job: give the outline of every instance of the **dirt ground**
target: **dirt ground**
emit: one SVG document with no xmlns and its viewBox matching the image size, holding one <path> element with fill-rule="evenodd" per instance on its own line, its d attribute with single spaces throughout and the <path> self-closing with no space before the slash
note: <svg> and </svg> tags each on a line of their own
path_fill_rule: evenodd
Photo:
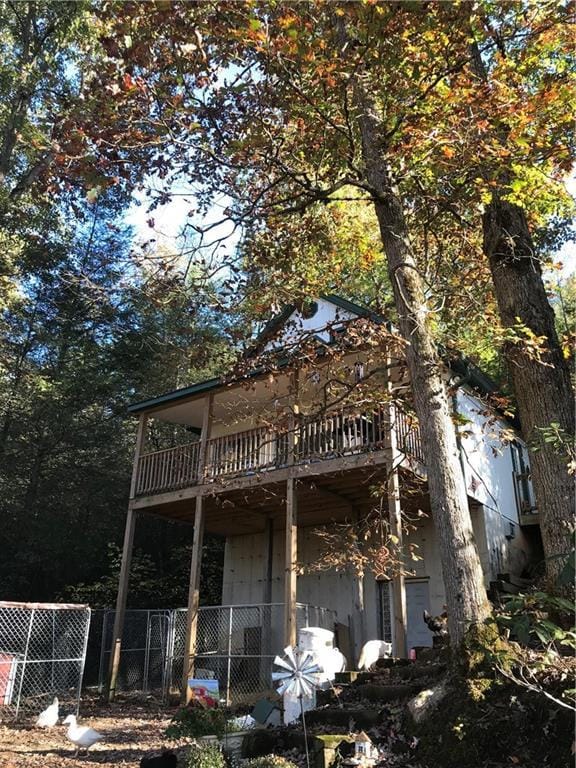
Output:
<svg viewBox="0 0 576 768">
<path fill-rule="evenodd" d="M 59 725 L 47 730 L 38 729 L 27 723 L 0 723 L 0 768 L 85 768 L 92 763 L 101 766 L 138 766 L 142 756 L 173 745 L 162 736 L 174 711 L 166 708 L 158 701 L 144 696 L 140 699 L 121 699 L 110 705 L 103 705 L 95 698 L 82 699 L 79 712 L 79 724 L 87 724 L 106 737 L 92 747 L 87 756 L 74 757 L 75 747 L 66 738 L 67 726 Z"/>
</svg>

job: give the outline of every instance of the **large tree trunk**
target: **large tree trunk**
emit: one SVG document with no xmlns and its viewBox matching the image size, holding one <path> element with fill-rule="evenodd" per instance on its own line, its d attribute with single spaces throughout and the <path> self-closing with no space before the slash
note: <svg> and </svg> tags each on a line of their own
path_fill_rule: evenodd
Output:
<svg viewBox="0 0 576 768">
<path fill-rule="evenodd" d="M 409 238 L 401 199 L 392 184 L 385 162 L 385 148 L 381 143 L 380 119 L 364 87 L 356 87 L 356 98 L 360 113 L 358 118 L 361 131 L 366 180 L 372 190 L 391 283 L 393 287 L 401 334 L 407 342 L 407 359 L 416 410 L 419 420 L 427 467 L 432 515 L 439 544 L 446 595 L 451 643 L 458 646 L 469 625 L 483 620 L 490 613 L 480 561 L 474 539 L 465 486 L 459 458 L 449 399 L 443 375 L 443 367 L 430 332 L 422 280 Z"/>
<path fill-rule="evenodd" d="M 508 363 L 524 437 L 534 450 L 531 455 L 532 477 L 541 524 L 548 588 L 553 588 L 564 561 L 572 547 L 573 513 L 575 506 L 574 484 L 568 474 L 567 457 L 559 445 L 543 440 L 543 430 L 557 423 L 571 445 L 574 437 L 574 403 L 569 371 L 558 341 L 553 312 L 547 299 L 539 261 L 536 257 L 524 211 L 495 194 L 483 217 L 484 251 L 489 261 L 502 325 L 508 329 L 519 322 L 537 336 L 546 339 L 540 362 L 520 343 L 507 342 L 504 352 Z"/>
</svg>

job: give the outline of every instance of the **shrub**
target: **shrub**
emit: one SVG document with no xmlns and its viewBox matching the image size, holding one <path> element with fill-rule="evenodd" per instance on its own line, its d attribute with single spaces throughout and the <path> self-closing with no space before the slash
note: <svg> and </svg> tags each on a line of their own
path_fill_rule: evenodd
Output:
<svg viewBox="0 0 576 768">
<path fill-rule="evenodd" d="M 511 636 L 523 645 L 535 645 L 560 652 L 563 647 L 573 652 L 576 648 L 576 634 L 574 630 L 574 606 L 570 601 L 542 592 L 535 592 L 528 594 L 505 598 L 504 605 L 495 615 L 496 623 L 510 632 Z M 565 629 L 556 623 L 557 618 L 570 629 Z"/>
<path fill-rule="evenodd" d="M 272 754 L 246 760 L 243 765 L 243 768 L 297 768 L 294 763 L 281 756 Z"/>
<path fill-rule="evenodd" d="M 184 737 L 196 738 L 201 736 L 210 735 L 215 735 L 220 739 L 227 729 L 225 712 L 221 709 L 216 708 L 208 709 L 201 707 L 189 707 L 182 708 L 175 714 L 165 733 L 167 737 L 176 739 Z"/>
<path fill-rule="evenodd" d="M 187 764 L 188 768 L 226 768 L 226 762 L 221 749 L 218 745 L 208 743 L 206 744 L 193 744 L 191 747 Z"/>
</svg>

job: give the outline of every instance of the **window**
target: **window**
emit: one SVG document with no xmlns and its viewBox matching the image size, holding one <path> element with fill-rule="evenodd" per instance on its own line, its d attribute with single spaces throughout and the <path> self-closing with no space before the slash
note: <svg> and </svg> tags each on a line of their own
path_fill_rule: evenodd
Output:
<svg viewBox="0 0 576 768">
<path fill-rule="evenodd" d="M 517 442 L 512 442 L 510 445 L 513 469 L 514 484 L 517 506 L 519 514 L 530 514 L 536 511 L 534 503 L 529 467 L 526 460 L 523 446 Z"/>
<path fill-rule="evenodd" d="M 364 363 L 359 361 L 354 363 L 354 379 L 355 383 L 358 383 L 364 379 L 365 373 Z"/>
</svg>

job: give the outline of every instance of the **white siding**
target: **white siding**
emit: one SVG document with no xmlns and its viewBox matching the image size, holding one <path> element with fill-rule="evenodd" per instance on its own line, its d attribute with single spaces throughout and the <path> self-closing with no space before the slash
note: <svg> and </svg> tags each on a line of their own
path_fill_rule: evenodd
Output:
<svg viewBox="0 0 576 768">
<path fill-rule="evenodd" d="M 468 420 L 467 424 L 460 427 L 462 461 L 468 495 L 483 506 L 472 515 L 479 550 L 486 581 L 494 580 L 499 572 L 522 573 L 530 559 L 530 546 L 527 538 L 519 526 L 519 518 L 514 485 L 514 470 L 509 440 L 503 439 L 505 430 L 510 435 L 511 427 L 504 419 L 493 414 L 489 417 L 485 414 L 487 407 L 482 401 L 462 389 L 457 394 L 458 412 Z M 527 465 L 528 457 L 526 446 L 516 437 L 516 443 L 521 446 Z"/>
<path fill-rule="evenodd" d="M 223 585 L 223 604 L 246 604 L 263 602 L 265 593 L 265 578 L 267 558 L 265 534 L 229 537 L 226 544 Z M 354 613 L 355 596 L 357 591 L 354 574 L 347 572 L 340 573 L 329 571 L 325 572 L 300 575 L 297 582 L 297 601 L 328 608 L 335 611 L 339 621 L 350 626 L 355 637 L 357 658 L 360 648 L 357 618 Z M 437 546 L 432 522 L 427 519 L 409 539 L 419 545 L 419 552 L 424 560 L 409 564 L 414 567 L 414 576 L 427 581 L 430 611 L 435 615 L 442 612 L 445 601 L 445 595 Z M 284 602 L 284 531 L 277 531 L 274 536 L 272 602 Z M 366 575 L 364 582 L 364 594 L 366 639 L 377 638 L 378 609 L 376 583 L 372 576 Z M 298 531 L 298 561 L 304 564 L 312 562 L 320 555 L 319 539 L 314 535 L 314 528 L 305 528 Z"/>
<path fill-rule="evenodd" d="M 298 310 L 294 311 L 277 337 L 268 343 L 265 347 L 266 352 L 293 342 L 303 335 L 315 334 L 325 341 L 330 341 L 329 329 L 339 322 L 354 319 L 357 315 L 342 309 L 324 299 L 319 298 L 315 300 L 318 307 L 317 312 L 310 318 L 304 318 Z"/>
</svg>

